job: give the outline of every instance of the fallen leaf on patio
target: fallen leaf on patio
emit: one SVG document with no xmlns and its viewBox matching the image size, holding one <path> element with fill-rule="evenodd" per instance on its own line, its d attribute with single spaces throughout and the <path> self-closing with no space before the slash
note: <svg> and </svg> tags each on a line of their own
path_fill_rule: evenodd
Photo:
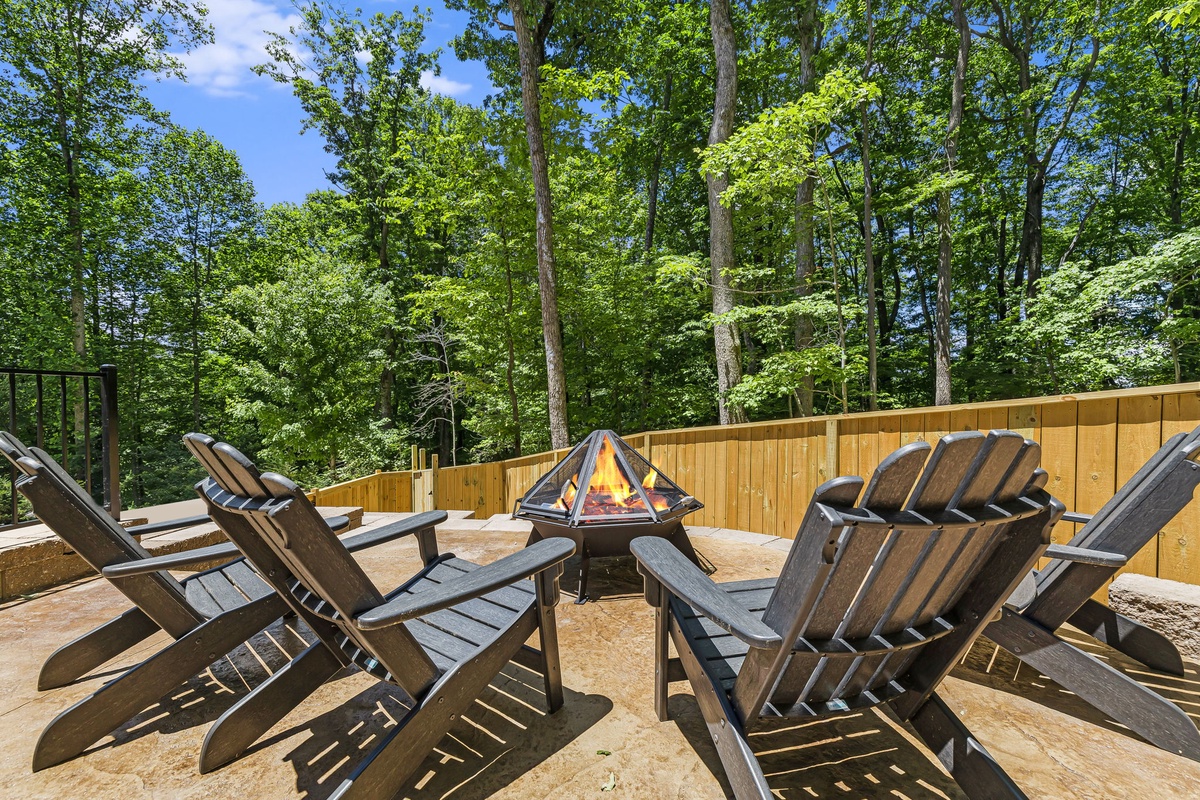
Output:
<svg viewBox="0 0 1200 800">
<path fill-rule="evenodd" d="M 611 751 L 601 749 L 603 750 L 598 750 L 595 752 L 599 755 L 607 756 L 611 755 Z"/>
<path fill-rule="evenodd" d="M 608 782 L 601 786 L 601 792 L 607 792 L 612 791 L 615 787 L 616 783 L 615 774 L 610 771 Z"/>
</svg>

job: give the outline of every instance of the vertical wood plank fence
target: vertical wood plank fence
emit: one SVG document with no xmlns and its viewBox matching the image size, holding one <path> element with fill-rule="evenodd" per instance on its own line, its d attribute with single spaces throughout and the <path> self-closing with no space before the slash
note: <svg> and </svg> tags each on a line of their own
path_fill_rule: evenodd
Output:
<svg viewBox="0 0 1200 800">
<path fill-rule="evenodd" d="M 1073 510 L 1095 513 L 1169 436 L 1200 426 L 1200 382 L 1103 392 L 661 431 L 631 434 L 624 437 L 686 491 L 700 499 L 706 507 L 689 517 L 690 524 L 738 529 L 793 538 L 814 489 L 828 478 L 851 474 L 868 477 L 883 457 L 902 445 L 918 440 L 935 442 L 952 431 L 1009 428 L 1042 443 L 1042 466 L 1049 472 L 1048 490 Z M 560 450 L 497 462 L 429 470 L 435 508 L 474 510 L 477 519 L 511 511 L 514 502 L 568 451 Z M 1195 501 L 1123 569 L 1200 585 L 1200 501 Z M 413 472 L 383 472 L 315 491 L 318 502 L 329 505 L 361 505 L 368 511 L 412 511 Z M 1073 533 L 1070 526 L 1058 526 L 1054 538 L 1062 542 Z"/>
</svg>

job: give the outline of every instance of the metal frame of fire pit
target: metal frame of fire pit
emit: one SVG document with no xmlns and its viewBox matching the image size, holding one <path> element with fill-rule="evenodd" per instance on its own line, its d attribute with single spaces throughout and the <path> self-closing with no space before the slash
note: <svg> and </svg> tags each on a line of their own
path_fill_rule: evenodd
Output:
<svg viewBox="0 0 1200 800">
<path fill-rule="evenodd" d="M 586 603 L 590 558 L 630 554 L 630 543 L 635 537 L 651 535 L 665 538 L 694 563 L 699 562 L 681 521 L 682 517 L 704 506 L 685 492 L 612 430 L 597 430 L 588 435 L 540 479 L 514 506 L 513 518 L 529 520 L 533 525 L 529 544 L 553 535 L 573 539 L 580 555 L 579 588 L 576 603 Z M 642 508 L 627 509 L 615 514 L 584 514 L 588 491 L 605 438 L 610 442 L 618 467 L 636 492 Z M 582 451 L 575 496 L 569 507 L 557 508 L 557 504 L 535 503 L 530 499 L 542 495 L 549 484 L 562 476 Z M 679 499 L 666 509 L 656 509 L 629 457 L 638 459 L 647 471 L 656 473 L 656 483 L 665 483 Z M 555 491 L 556 500 L 562 491 Z"/>
</svg>

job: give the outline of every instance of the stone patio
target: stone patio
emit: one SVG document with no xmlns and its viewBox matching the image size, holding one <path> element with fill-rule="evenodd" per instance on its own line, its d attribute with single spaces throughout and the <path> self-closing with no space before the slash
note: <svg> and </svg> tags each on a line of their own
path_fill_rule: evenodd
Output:
<svg viewBox="0 0 1200 800">
<path fill-rule="evenodd" d="M 72 686 L 38 694 L 33 685 L 41 663 L 54 648 L 127 608 L 127 602 L 106 582 L 92 578 L 0 606 L 0 785 L 4 796 L 27 798 L 325 798 L 403 710 L 393 691 L 360 673 L 344 673 L 308 699 L 235 764 L 203 777 L 196 772 L 197 755 L 209 722 L 298 650 L 305 632 L 278 623 L 74 760 L 34 775 L 28 770 L 37 734 L 56 713 L 97 688 L 109 676 L 156 651 L 167 641 L 163 633 Z M 639 596 L 640 583 L 630 559 L 594 559 L 590 585 L 603 599 L 578 607 L 564 594 L 558 617 L 567 705 L 553 717 L 545 716 L 539 678 L 511 664 L 424 763 L 400 796 L 408 798 L 723 798 L 729 789 L 687 683 L 672 684 L 671 722 L 658 723 L 652 706 L 652 611 Z M 1032 798 L 1196 797 L 1200 764 L 1153 748 L 984 640 L 943 685 L 942 696 Z M 962 797 L 960 791 L 906 729 L 885 713 L 867 712 L 797 726 L 753 742 L 778 797 Z M 695 548 L 717 568 L 715 580 L 736 580 L 778 573 L 788 542 L 744 532 L 691 528 Z M 441 549 L 484 563 L 523 547 L 527 529 L 507 520 L 452 520 L 438 529 Z M 1087 639 L 1075 637 L 1080 644 L 1174 700 L 1195 717 L 1200 714 L 1200 667 L 1191 662 L 1183 679 L 1153 673 Z M 384 590 L 398 584 L 419 566 L 414 541 L 402 540 L 358 555 L 366 570 Z M 400 515 L 365 514 L 364 530 Z M 563 589 L 574 588 L 569 565 Z"/>
</svg>

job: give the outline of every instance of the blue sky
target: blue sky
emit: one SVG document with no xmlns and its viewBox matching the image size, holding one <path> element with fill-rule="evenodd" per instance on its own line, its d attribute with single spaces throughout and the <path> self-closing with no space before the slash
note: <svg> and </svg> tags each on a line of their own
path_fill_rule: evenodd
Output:
<svg viewBox="0 0 1200 800">
<path fill-rule="evenodd" d="M 237 153 L 262 202 L 301 201 L 308 192 L 329 186 L 323 171 L 333 166 L 333 158 L 324 152 L 322 139 L 314 130 L 301 135 L 302 111 L 287 87 L 253 74 L 251 67 L 267 60 L 263 46 L 268 38 L 264 31 L 284 33 L 299 20 L 291 3 L 272 0 L 206 0 L 216 42 L 182 56 L 189 77 L 186 83 L 173 79 L 149 83 L 147 95 L 157 108 L 169 111 L 174 122 L 188 128 L 201 128 Z M 428 0 L 420 6 L 430 8 L 432 19 L 426 26 L 426 49 L 442 48 L 441 75 L 425 77 L 430 89 L 478 105 L 492 90 L 482 62 L 459 62 L 448 42 L 466 27 L 466 13 L 447 10 L 439 0 Z M 364 15 L 400 9 L 408 16 L 415 3 L 363 2 Z"/>
</svg>

